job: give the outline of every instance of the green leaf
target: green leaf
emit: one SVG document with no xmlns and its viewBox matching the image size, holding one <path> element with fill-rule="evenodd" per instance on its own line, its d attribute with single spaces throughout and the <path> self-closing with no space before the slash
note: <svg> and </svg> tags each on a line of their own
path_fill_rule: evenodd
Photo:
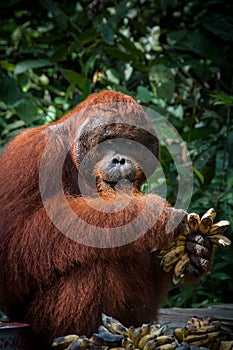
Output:
<svg viewBox="0 0 233 350">
<path fill-rule="evenodd" d="M 3 136 L 7 134 L 12 130 L 18 129 L 24 126 L 25 126 L 25 122 L 22 120 L 18 120 L 14 122 L 7 125 L 4 129 L 2 133 L 2 137 Z"/>
<path fill-rule="evenodd" d="M 128 62 L 129 62 L 135 57 L 131 57 L 128 53 L 124 52 L 117 48 L 113 47 L 107 47 L 106 50 L 107 50 L 109 54 L 118 59 L 121 60 Z"/>
<path fill-rule="evenodd" d="M 204 140 L 209 138 L 209 135 L 214 134 L 218 132 L 218 128 L 211 127 L 207 127 L 206 126 L 202 127 L 194 128 L 189 131 L 183 133 L 183 136 L 185 140 L 193 141 L 194 140 Z"/>
<path fill-rule="evenodd" d="M 63 44 L 59 46 L 58 46 L 55 51 L 51 57 L 51 60 L 54 62 L 58 62 L 66 59 L 66 57 L 69 53 L 67 46 L 68 45 Z"/>
<path fill-rule="evenodd" d="M 137 89 L 137 98 L 140 102 L 145 103 L 146 103 L 146 104 L 150 102 L 151 98 L 151 96 L 150 92 L 146 87 L 142 86 L 138 86 Z"/>
<path fill-rule="evenodd" d="M 218 104 L 233 105 L 233 96 L 225 94 L 212 94 L 209 96 L 211 96 L 218 100 L 220 100 L 215 103 L 216 105 Z"/>
<path fill-rule="evenodd" d="M 100 27 L 101 34 L 105 42 L 111 45 L 114 43 L 114 33 L 111 27 L 111 26 L 106 23 L 107 24 L 103 24 L 101 28 Z"/>
<path fill-rule="evenodd" d="M 195 175 L 196 175 L 199 180 L 201 184 L 204 184 L 204 176 L 202 174 L 197 168 L 193 167 L 193 171 Z"/>
<path fill-rule="evenodd" d="M 81 89 L 85 89 L 87 83 L 87 79 L 80 74 L 74 71 L 66 69 L 61 69 L 61 71 L 70 81 L 74 83 Z"/>
<path fill-rule="evenodd" d="M 105 73 L 106 73 L 107 79 L 110 80 L 108 81 L 113 83 L 115 84 L 119 84 L 120 81 L 118 72 L 113 68 L 109 69 L 107 69 Z"/>
<path fill-rule="evenodd" d="M 33 60 L 28 60 L 22 61 L 17 64 L 16 64 L 14 72 L 17 75 L 22 73 L 28 70 L 28 69 L 41 68 L 47 66 L 51 66 L 52 64 L 53 63 L 46 59 L 31 59 Z"/>
<path fill-rule="evenodd" d="M 7 61 L 5 61 L 1 60 L 0 63 L 0 67 L 2 67 L 2 68 L 7 70 L 9 72 L 13 72 L 15 67 L 15 65 Z"/>
<path fill-rule="evenodd" d="M 203 26 L 209 31 L 222 39 L 233 41 L 233 27 L 232 18 L 225 15 L 220 14 L 216 13 L 212 13 L 210 17 L 209 15 L 207 21 L 203 21 Z"/>
<path fill-rule="evenodd" d="M 37 116 L 37 110 L 36 106 L 33 101 L 24 99 L 23 99 L 19 101 L 15 107 L 17 112 L 22 120 L 28 125 L 32 123 L 36 118 Z"/>
<path fill-rule="evenodd" d="M 228 280 L 232 278 L 226 273 L 222 272 L 217 272 L 215 273 L 214 273 L 210 276 L 213 278 L 219 280 Z"/>
<path fill-rule="evenodd" d="M 62 30 L 66 30 L 68 26 L 68 19 L 66 15 L 64 13 L 57 5 L 53 0 L 39 0 L 39 1 L 43 7 L 44 6 L 47 10 L 51 12 L 57 24 Z"/>
<path fill-rule="evenodd" d="M 159 98 L 161 98 L 168 102 L 172 100 L 175 90 L 175 84 L 174 77 L 169 68 L 162 64 L 158 64 L 153 66 L 152 66 L 149 73 L 149 78 L 152 89 L 155 95 Z"/>
<path fill-rule="evenodd" d="M 19 88 L 15 80 L 14 79 L 7 76 L 0 80 L 0 94 L 1 98 L 7 105 L 11 105 L 15 102 L 21 98 L 22 98 L 23 94 L 19 89 Z"/>
</svg>

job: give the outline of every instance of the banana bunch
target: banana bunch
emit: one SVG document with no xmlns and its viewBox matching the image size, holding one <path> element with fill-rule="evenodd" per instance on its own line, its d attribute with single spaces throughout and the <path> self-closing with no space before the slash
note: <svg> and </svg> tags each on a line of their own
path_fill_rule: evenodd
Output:
<svg viewBox="0 0 233 350">
<path fill-rule="evenodd" d="M 216 223 L 214 221 L 216 214 L 215 210 L 211 208 L 200 218 L 199 214 L 194 213 L 190 213 L 187 218 L 187 223 L 188 225 L 186 230 L 178 235 L 178 236 L 167 249 L 160 252 L 159 256 L 161 259 L 161 265 L 166 273 L 173 269 L 173 283 L 176 284 L 184 277 L 184 271 L 187 266 L 191 263 L 189 254 L 186 248 L 187 237 L 191 234 L 196 234 L 200 235 L 204 237 L 208 237 L 211 242 L 214 246 L 218 246 L 222 248 L 229 248 L 231 241 L 221 233 L 228 228 L 230 224 L 228 220 L 223 220 Z M 152 252 L 157 250 L 155 248 Z M 205 266 L 202 267 L 205 269 Z"/>
<path fill-rule="evenodd" d="M 171 350 L 175 349 L 180 350 L 233 350 L 233 336 L 230 329 L 227 333 L 227 328 L 221 329 L 221 323 L 209 317 L 204 318 L 192 317 L 187 323 L 184 328 L 177 328 L 173 331 L 169 331 L 167 325 L 153 324 L 144 324 L 140 327 L 134 327 L 132 326 L 128 328 L 123 325 L 117 320 L 112 317 L 102 314 L 102 325 L 98 328 L 98 333 L 94 333 L 89 340 L 86 336 L 70 335 L 54 339 L 52 348 L 58 350 L 84 350 L 86 349 L 97 350 Z"/>
<path fill-rule="evenodd" d="M 182 344 L 188 344 L 191 348 L 195 346 L 211 350 L 233 350 L 233 336 L 231 330 L 223 329 L 221 327 L 221 322 L 215 320 L 210 317 L 198 318 L 200 317 L 192 317 L 187 323 L 184 328 L 176 328 L 174 331 L 175 338 Z"/>
<path fill-rule="evenodd" d="M 175 337 L 181 343 L 187 343 L 193 346 L 208 346 L 208 348 L 212 348 L 220 334 L 220 323 L 209 318 L 202 318 L 194 317 L 189 320 L 184 328 L 176 328 L 174 332 Z"/>
<path fill-rule="evenodd" d="M 177 342 L 174 336 L 165 334 L 167 327 L 159 324 L 144 324 L 140 327 L 136 328 L 132 326 L 128 328 L 124 326 L 117 320 L 102 313 L 102 324 L 99 328 L 98 333 L 94 333 L 90 339 L 89 339 L 84 336 L 80 337 L 76 335 L 70 335 L 54 339 L 52 347 L 57 350 L 99 349 L 104 350 L 110 349 L 119 350 L 132 350 L 136 349 L 141 350 L 172 350 L 177 348 Z"/>
</svg>

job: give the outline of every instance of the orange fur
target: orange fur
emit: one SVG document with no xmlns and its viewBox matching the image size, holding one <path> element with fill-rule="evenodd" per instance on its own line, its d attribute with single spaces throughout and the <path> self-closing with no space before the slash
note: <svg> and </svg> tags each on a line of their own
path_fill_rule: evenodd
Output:
<svg viewBox="0 0 233 350">
<path fill-rule="evenodd" d="M 153 247 L 164 248 L 172 241 L 175 231 L 165 233 L 165 226 L 172 215 L 181 214 L 174 210 L 161 198 L 155 195 L 144 195 L 137 193 L 131 196 L 107 196 L 106 200 L 99 198 L 91 198 L 89 205 L 80 194 L 77 178 L 78 174 L 78 167 L 75 160 L 73 147 L 67 157 L 63 169 L 63 186 L 70 209 L 82 219 L 77 226 L 72 216 L 67 215 L 64 204 L 60 199 L 60 190 L 57 184 L 56 163 L 59 159 L 59 153 L 64 147 L 64 140 L 55 137 L 48 156 L 51 173 L 51 184 L 54 188 L 51 198 L 47 198 L 47 204 L 56 210 L 56 213 L 69 230 L 69 237 L 73 238 L 90 236 L 95 233 L 95 227 L 106 227 L 105 242 L 112 239 L 110 227 L 123 227 L 141 214 L 141 224 L 150 222 L 150 229 L 135 241 L 125 245 L 113 248 L 95 248 L 81 244 L 61 233 L 53 224 L 47 214 L 41 198 L 39 186 L 39 170 L 42 155 L 50 135 L 49 125 L 25 131 L 14 138 L 6 147 L 0 158 L 0 207 L 1 213 L 0 232 L 0 295 L 1 301 L 12 321 L 28 322 L 43 343 L 48 345 L 54 337 L 74 333 L 89 335 L 98 329 L 101 311 L 121 320 L 125 325 L 136 325 L 156 319 L 158 307 L 165 296 L 170 282 L 170 276 L 162 271 L 157 260 L 153 258 L 150 252 Z M 111 91 L 105 91 L 99 94 L 93 94 L 60 120 L 50 125 L 66 129 L 68 145 L 73 145 L 78 130 L 85 119 L 90 107 L 98 109 L 98 104 L 104 102 L 126 102 L 125 112 L 133 110 L 139 115 L 142 110 L 131 97 Z M 83 115 L 73 123 L 72 117 L 81 111 Z M 126 230 L 125 235 L 133 233 Z M 147 203 L 147 211 L 143 211 Z M 87 229 L 85 222 L 90 224 Z M 126 206 L 123 210 L 122 203 Z"/>
</svg>

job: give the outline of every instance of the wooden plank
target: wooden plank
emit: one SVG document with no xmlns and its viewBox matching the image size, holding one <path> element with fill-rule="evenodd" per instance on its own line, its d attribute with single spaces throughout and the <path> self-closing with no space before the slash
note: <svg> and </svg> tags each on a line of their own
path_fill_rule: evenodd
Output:
<svg viewBox="0 0 233 350">
<path fill-rule="evenodd" d="M 184 327 L 187 322 L 190 318 L 195 316 L 200 317 L 211 317 L 217 319 L 221 324 L 221 325 L 231 329 L 233 332 L 233 304 L 226 304 L 222 305 L 216 305 L 206 308 L 160 308 L 158 318 L 159 323 L 168 325 L 169 329 L 174 329 L 178 327 Z"/>
</svg>

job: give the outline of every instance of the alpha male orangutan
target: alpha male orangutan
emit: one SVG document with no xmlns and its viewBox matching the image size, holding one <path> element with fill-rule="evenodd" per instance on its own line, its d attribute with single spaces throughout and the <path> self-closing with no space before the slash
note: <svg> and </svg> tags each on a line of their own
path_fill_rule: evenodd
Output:
<svg viewBox="0 0 233 350">
<path fill-rule="evenodd" d="M 102 311 L 118 319 L 124 324 L 137 326 L 156 319 L 158 307 L 166 295 L 171 279 L 171 274 L 162 271 L 157 256 L 151 253 L 152 248 L 162 249 L 168 246 L 179 231 L 183 230 L 186 223 L 186 213 L 172 208 L 165 200 L 154 194 L 143 195 L 140 191 L 142 184 L 155 170 L 159 152 L 158 140 L 148 117 L 142 108 L 131 97 L 112 91 L 104 91 L 98 94 L 93 94 L 63 118 L 49 125 L 23 131 L 7 145 L 0 159 L 0 206 L 1 210 L 0 235 L 0 292 L 1 304 L 12 321 L 28 322 L 45 349 L 50 344 L 54 337 L 74 333 L 89 336 L 99 328 Z"/>
</svg>

